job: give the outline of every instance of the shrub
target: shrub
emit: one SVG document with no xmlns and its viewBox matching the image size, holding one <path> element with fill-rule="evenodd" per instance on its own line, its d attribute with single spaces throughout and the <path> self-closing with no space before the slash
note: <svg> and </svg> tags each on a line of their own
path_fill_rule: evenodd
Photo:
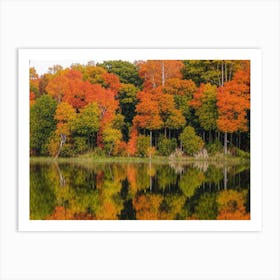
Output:
<svg viewBox="0 0 280 280">
<path fill-rule="evenodd" d="M 74 138 L 74 142 L 73 146 L 74 150 L 73 152 L 76 154 L 80 154 L 86 152 L 88 148 L 87 141 L 88 140 L 84 137 L 76 137 Z"/>
<path fill-rule="evenodd" d="M 176 139 L 169 139 L 165 137 L 160 136 L 158 142 L 158 152 L 160 155 L 167 156 L 174 152 L 177 146 L 177 142 Z"/>
<path fill-rule="evenodd" d="M 137 139 L 136 145 L 137 149 L 137 155 L 142 157 L 150 155 L 149 154 L 149 150 L 148 150 L 150 146 L 150 137 L 148 136 L 143 135 L 139 135 Z"/>
<path fill-rule="evenodd" d="M 221 142 L 216 139 L 214 142 L 215 143 L 212 143 L 208 144 L 206 148 L 207 148 L 207 152 L 211 155 L 213 155 L 217 153 L 222 152 L 223 148 L 223 146 Z"/>
<path fill-rule="evenodd" d="M 74 153 L 73 145 L 68 143 L 65 143 L 62 148 L 60 154 L 61 157 L 70 157 L 75 156 L 75 151 Z"/>
<path fill-rule="evenodd" d="M 180 140 L 182 141 L 183 147 L 184 152 L 190 155 L 193 155 L 203 148 L 204 144 L 204 143 L 201 137 L 197 135 L 196 134 L 194 128 L 190 126 L 187 126 L 180 135 Z"/>
<path fill-rule="evenodd" d="M 237 153 L 236 153 L 238 157 L 240 157 L 246 159 L 250 159 L 250 153 L 244 151 L 240 149 L 237 149 Z"/>
<path fill-rule="evenodd" d="M 101 147 L 97 147 L 95 148 L 94 149 L 92 155 L 94 157 L 104 157 L 106 156 L 105 149 L 104 151 Z"/>
</svg>

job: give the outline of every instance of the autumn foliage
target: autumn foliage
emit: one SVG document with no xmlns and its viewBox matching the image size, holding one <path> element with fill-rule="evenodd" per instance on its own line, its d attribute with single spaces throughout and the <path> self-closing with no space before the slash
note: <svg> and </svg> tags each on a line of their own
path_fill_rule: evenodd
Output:
<svg viewBox="0 0 280 280">
<path fill-rule="evenodd" d="M 53 116 L 53 105 L 45 104 L 44 112 L 48 115 L 47 110 L 51 110 L 52 119 L 44 125 L 49 128 L 46 136 L 39 127 L 32 128 L 31 143 L 41 143 L 31 146 L 31 155 L 54 155 L 58 147 L 62 148 L 62 156 L 76 156 L 82 153 L 95 151 L 96 155 L 123 156 L 137 156 L 137 138 L 142 135 L 150 138 L 149 156 L 160 154 L 161 151 L 172 153 L 177 148 L 182 149 L 182 140 L 190 146 L 183 151 L 187 154 L 192 155 L 216 141 L 227 144 L 227 134 L 231 134 L 231 144 L 249 152 L 250 106 L 250 62 L 237 60 L 213 61 L 146 60 L 132 63 L 120 61 L 109 61 L 96 65 L 90 61 L 88 65 L 74 64 L 67 68 L 57 65 L 50 67 L 48 72 L 39 76 L 34 68 L 30 68 L 30 107 L 32 108 L 30 117 L 32 125 L 43 120 L 38 119 L 39 112 L 43 109 L 40 100 L 45 96 L 52 98 L 56 107 Z M 164 143 L 172 142 L 171 149 L 157 149 L 160 141 Z M 192 134 L 182 134 L 186 127 L 191 130 Z M 191 139 L 192 135 L 199 137 Z"/>
</svg>

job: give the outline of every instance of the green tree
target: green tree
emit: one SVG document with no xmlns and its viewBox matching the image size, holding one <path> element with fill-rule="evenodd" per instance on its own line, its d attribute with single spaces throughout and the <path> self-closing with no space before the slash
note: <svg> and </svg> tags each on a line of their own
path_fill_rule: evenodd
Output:
<svg viewBox="0 0 280 280">
<path fill-rule="evenodd" d="M 180 135 L 180 139 L 182 143 L 183 147 L 183 149 L 186 153 L 190 155 L 194 155 L 196 153 L 204 146 L 204 143 L 201 137 L 197 135 L 196 134 L 194 128 L 190 126 L 187 126 Z"/>
<path fill-rule="evenodd" d="M 171 79 L 167 80 L 162 90 L 165 94 L 166 93 L 173 95 L 176 108 L 180 110 L 188 122 L 189 123 L 190 122 L 192 117 L 189 106 L 189 101 L 192 100 L 193 96 L 196 92 L 197 88 L 195 84 L 192 80 L 183 80 L 176 78 Z"/>
<path fill-rule="evenodd" d="M 88 147 L 91 148 L 93 147 L 95 137 L 100 125 L 100 110 L 97 104 L 98 103 L 92 103 L 83 108 L 79 114 L 77 114 L 76 118 L 72 119 L 70 123 L 70 127 L 71 131 L 74 136 L 81 136 L 86 138 L 87 139 Z"/>
<path fill-rule="evenodd" d="M 209 84 L 201 84 L 197 91 L 194 95 L 194 98 L 189 102 L 190 106 L 195 109 L 195 114 L 198 118 L 199 123 L 201 128 L 205 131 L 209 131 L 209 142 L 212 142 L 211 131 L 216 131 L 217 129 L 218 110 L 217 109 L 217 86 Z"/>
<path fill-rule="evenodd" d="M 101 64 L 97 64 L 97 66 L 100 66 L 107 70 L 110 73 L 112 73 L 119 76 L 121 82 L 127 84 L 132 84 L 136 87 L 141 87 L 143 82 L 143 81 L 139 76 L 138 71 L 138 67 L 134 64 L 131 63 L 127 61 L 123 61 L 120 60 L 116 61 L 105 61 Z"/>
<path fill-rule="evenodd" d="M 143 157 L 148 156 L 148 152 L 150 145 L 150 140 L 148 136 L 143 135 L 139 135 L 137 138 L 136 146 L 137 150 L 137 155 Z"/>
<path fill-rule="evenodd" d="M 104 129 L 103 133 L 103 137 L 104 147 L 109 156 L 110 156 L 114 148 L 121 140 L 122 135 L 120 130 L 114 128 L 110 126 L 108 126 Z"/>
<path fill-rule="evenodd" d="M 56 102 L 52 97 L 47 95 L 43 95 L 42 97 L 38 98 L 34 104 L 30 109 L 30 144 L 31 154 L 36 155 L 47 155 L 47 146 L 51 133 L 55 131 L 56 126 L 56 122 L 54 118 L 56 107 Z"/>
<path fill-rule="evenodd" d="M 168 156 L 169 155 L 175 150 L 177 146 L 177 142 L 175 138 L 171 139 L 166 138 L 165 136 L 161 135 L 158 139 L 158 146 L 157 144 L 159 154 L 164 156 Z"/>
<path fill-rule="evenodd" d="M 117 96 L 120 104 L 121 111 L 125 118 L 125 122 L 131 123 L 133 118 L 134 117 L 136 113 L 135 111 L 135 107 L 137 103 L 137 92 L 140 90 L 132 84 L 122 84 Z"/>
<path fill-rule="evenodd" d="M 237 60 L 185 60 L 184 62 L 185 66 L 182 70 L 184 80 L 185 79 L 190 79 L 194 81 L 198 86 L 202 83 L 211 83 L 212 85 L 221 86 L 226 82 L 231 80 L 235 71 L 241 67 L 241 61 Z"/>
</svg>

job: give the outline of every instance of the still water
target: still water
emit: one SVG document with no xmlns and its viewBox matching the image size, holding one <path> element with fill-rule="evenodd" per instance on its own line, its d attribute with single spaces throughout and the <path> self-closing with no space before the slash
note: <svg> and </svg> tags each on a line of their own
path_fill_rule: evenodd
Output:
<svg viewBox="0 0 280 280">
<path fill-rule="evenodd" d="M 31 163 L 30 168 L 30 219 L 35 220 L 147 220 L 186 220 L 190 219 L 203 220 L 243 220 L 250 219 L 250 171 L 249 166 L 216 166 L 205 163 L 188 165 L 176 164 L 130 163 L 75 164 L 63 163 Z"/>
</svg>

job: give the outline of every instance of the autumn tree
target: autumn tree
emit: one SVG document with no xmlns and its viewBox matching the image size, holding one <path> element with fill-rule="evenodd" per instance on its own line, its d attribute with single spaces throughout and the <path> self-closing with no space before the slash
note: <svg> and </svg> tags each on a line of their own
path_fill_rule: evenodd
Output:
<svg viewBox="0 0 280 280">
<path fill-rule="evenodd" d="M 46 89 L 49 95 L 53 96 L 56 100 L 59 103 L 63 101 L 68 102 L 76 108 L 80 108 L 85 105 L 84 99 L 85 99 L 84 85 L 82 79 L 82 75 L 79 71 L 72 69 L 66 69 L 59 72 L 59 74 L 52 77 L 47 86 Z"/>
<path fill-rule="evenodd" d="M 56 158 L 58 157 L 63 146 L 68 139 L 69 138 L 71 134 L 70 127 L 71 122 L 75 119 L 76 116 L 76 112 L 73 106 L 68 103 L 64 102 L 59 103 L 57 106 L 54 118 L 57 122 L 55 134 L 54 132 L 51 136 L 51 138 L 48 146 L 48 150 L 50 154 L 55 156 Z"/>
<path fill-rule="evenodd" d="M 105 81 L 104 80 L 102 76 L 102 75 L 106 73 L 106 71 L 105 69 L 101 67 L 97 67 L 93 65 L 88 65 L 84 67 L 83 66 L 82 74 L 83 80 L 88 81 L 92 84 L 101 84 Z"/>
<path fill-rule="evenodd" d="M 30 88 L 30 92 L 34 93 L 35 96 L 33 97 L 39 97 L 39 83 L 40 79 L 38 74 L 37 73 L 36 69 L 33 67 L 32 66 L 29 70 L 29 75 L 30 83 L 29 81 L 30 85 L 29 84 Z"/>
<path fill-rule="evenodd" d="M 173 96 L 176 108 L 176 109 L 180 110 L 188 122 L 192 121 L 191 120 L 191 114 L 190 109 L 189 102 L 193 97 L 197 89 L 196 85 L 195 84 L 192 80 L 182 80 L 178 78 L 171 78 L 173 79 L 168 79 L 165 84 L 162 88 L 162 92 L 170 94 Z"/>
<path fill-rule="evenodd" d="M 218 116 L 217 125 L 220 131 L 224 132 L 224 151 L 227 155 L 227 142 L 228 144 L 227 135 L 229 133 L 249 131 L 247 113 L 250 108 L 250 76 L 249 71 L 241 70 L 235 73 L 233 80 L 227 82 L 222 86 L 218 88 L 217 97 Z"/>
<path fill-rule="evenodd" d="M 175 106 L 174 97 L 170 94 L 161 92 L 163 88 L 159 87 L 154 91 L 153 96 L 154 94 L 154 99 L 158 104 L 160 117 L 163 124 L 164 132 L 166 137 L 166 135 L 167 129 L 171 130 L 172 129 L 178 130 L 184 126 L 186 122 L 185 119 L 180 110 L 176 109 Z"/>
<path fill-rule="evenodd" d="M 160 116 L 160 112 L 157 99 L 156 96 L 149 92 L 140 92 L 136 95 L 140 102 L 136 105 L 136 110 L 137 114 L 134 118 L 133 122 L 136 126 L 140 128 L 147 129 L 150 131 L 150 146 L 152 146 L 152 134 L 153 130 L 157 130 L 161 128 L 163 124 L 163 123 Z"/>
<path fill-rule="evenodd" d="M 30 102 L 30 108 L 35 102 L 36 96 L 34 92 L 30 92 L 29 100 Z"/>
<path fill-rule="evenodd" d="M 99 146 L 102 146 L 103 140 L 103 130 L 104 130 L 106 126 L 110 126 L 114 120 L 116 116 L 116 110 L 117 112 L 119 102 L 116 98 L 116 92 L 115 92 L 108 88 L 108 89 L 104 88 L 99 84 L 95 84 L 91 86 L 92 90 L 91 93 L 86 96 L 86 100 L 89 104 L 93 102 L 97 103 L 100 110 L 100 128 L 99 128 L 97 141 Z"/>
<path fill-rule="evenodd" d="M 138 62 L 139 70 L 139 74 L 142 79 L 144 79 L 144 84 L 143 82 L 144 89 L 148 90 L 154 88 L 155 88 L 161 85 L 164 85 L 167 80 L 173 78 L 181 78 L 182 76 L 181 69 L 182 69 L 184 65 L 183 65 L 182 61 L 174 60 L 148 60 L 145 62 Z"/>
</svg>

